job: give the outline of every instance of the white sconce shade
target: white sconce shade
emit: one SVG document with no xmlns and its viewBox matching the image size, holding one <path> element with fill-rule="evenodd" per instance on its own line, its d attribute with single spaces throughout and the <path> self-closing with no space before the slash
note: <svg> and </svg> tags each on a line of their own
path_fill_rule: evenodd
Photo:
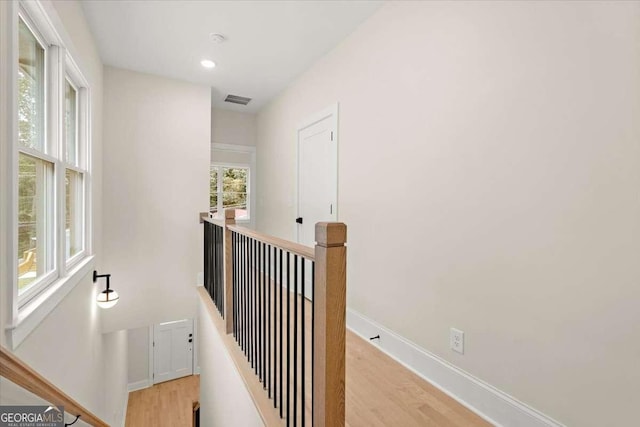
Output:
<svg viewBox="0 0 640 427">
<path fill-rule="evenodd" d="M 119 299 L 118 293 L 113 290 L 109 289 L 101 292 L 98 296 L 96 301 L 99 307 L 105 309 L 111 308 L 116 305 Z"/>
<path fill-rule="evenodd" d="M 110 274 L 98 275 L 96 271 L 93 271 L 93 282 L 96 283 L 99 278 L 106 278 L 106 289 L 99 294 L 96 300 L 97 304 L 100 308 L 107 309 L 112 307 L 116 305 L 119 299 L 118 293 L 114 290 L 110 289 Z"/>
</svg>

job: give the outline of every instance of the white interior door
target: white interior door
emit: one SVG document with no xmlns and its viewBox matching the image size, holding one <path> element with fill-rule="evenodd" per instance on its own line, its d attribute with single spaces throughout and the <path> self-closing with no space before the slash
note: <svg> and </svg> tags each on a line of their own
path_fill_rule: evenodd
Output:
<svg viewBox="0 0 640 427">
<path fill-rule="evenodd" d="M 317 115 L 298 129 L 298 160 L 297 227 L 298 243 L 309 246 L 315 246 L 315 223 L 325 221 L 337 221 L 337 106 Z M 305 284 L 305 295 L 311 297 L 311 272 L 309 268 L 306 273 Z"/>
<path fill-rule="evenodd" d="M 186 319 L 172 322 L 166 322 L 154 325 L 153 332 L 153 365 L 154 369 L 153 378 L 153 384 L 158 383 L 194 374 L 193 373 L 193 323 L 192 319 Z"/>
</svg>

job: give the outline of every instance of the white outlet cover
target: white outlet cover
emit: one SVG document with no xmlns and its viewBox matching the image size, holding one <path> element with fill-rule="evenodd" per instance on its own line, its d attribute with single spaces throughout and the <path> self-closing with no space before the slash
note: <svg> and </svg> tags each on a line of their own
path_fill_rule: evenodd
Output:
<svg viewBox="0 0 640 427">
<path fill-rule="evenodd" d="M 455 328 L 450 328 L 450 348 L 454 351 L 464 355 L 464 332 Z"/>
</svg>

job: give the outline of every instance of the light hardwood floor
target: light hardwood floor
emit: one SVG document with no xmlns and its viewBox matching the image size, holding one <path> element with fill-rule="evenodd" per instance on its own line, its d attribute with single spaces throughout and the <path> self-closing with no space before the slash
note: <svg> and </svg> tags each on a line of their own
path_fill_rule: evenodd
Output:
<svg viewBox="0 0 640 427">
<path fill-rule="evenodd" d="M 199 399 L 199 376 L 190 376 L 154 385 L 149 388 L 132 392 L 129 395 L 126 422 L 126 427 L 190 427 L 192 423 L 192 404 Z"/>
<path fill-rule="evenodd" d="M 416 427 L 420 426 L 457 427 L 471 427 L 491 425 L 469 410 L 350 331 L 347 331 L 346 360 L 346 425 L 352 427 L 374 427 L 389 426 Z"/>
</svg>

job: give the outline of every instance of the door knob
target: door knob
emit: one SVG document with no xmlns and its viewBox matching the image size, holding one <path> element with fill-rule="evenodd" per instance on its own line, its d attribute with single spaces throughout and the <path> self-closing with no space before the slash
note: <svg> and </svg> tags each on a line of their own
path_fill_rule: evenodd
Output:
<svg viewBox="0 0 640 427">
<path fill-rule="evenodd" d="M 298 217 L 297 219 L 296 217 L 296 223 L 301 224 L 303 224 L 303 219 L 302 217 Z"/>
</svg>

